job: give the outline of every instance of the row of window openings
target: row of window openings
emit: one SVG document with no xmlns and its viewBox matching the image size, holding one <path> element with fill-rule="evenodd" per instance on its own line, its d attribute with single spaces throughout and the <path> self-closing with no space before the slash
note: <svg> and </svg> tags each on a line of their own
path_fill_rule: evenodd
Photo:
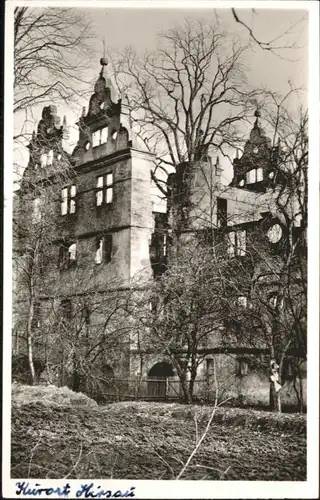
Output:
<svg viewBox="0 0 320 500">
<path fill-rule="evenodd" d="M 246 231 L 230 232 L 229 235 L 228 255 L 231 256 L 237 255 L 244 256 L 246 249 Z M 99 264 L 104 261 L 108 261 L 109 255 L 112 249 L 112 235 L 108 235 L 101 238 L 98 238 L 96 244 L 96 251 L 95 262 Z M 76 243 L 72 243 L 69 247 L 62 246 L 60 251 L 63 258 L 59 259 L 69 263 L 76 263 L 77 259 L 77 247 Z M 161 257 L 165 257 L 167 254 L 167 240 L 164 234 L 161 246 Z"/>
<path fill-rule="evenodd" d="M 60 308 L 61 318 L 65 321 L 72 321 L 72 305 L 71 300 L 67 299 L 63 299 L 60 304 Z M 40 328 L 42 323 L 41 306 L 40 302 L 35 302 L 34 305 L 32 325 L 32 328 Z M 90 312 L 89 307 L 85 305 L 82 310 L 82 313 L 85 323 L 88 324 L 90 323 Z"/>
<path fill-rule="evenodd" d="M 94 260 L 96 264 L 107 263 L 111 261 L 112 251 L 112 235 L 107 235 L 96 239 L 96 247 Z M 64 269 L 74 267 L 77 265 L 77 243 L 73 243 L 68 246 L 61 246 L 59 250 L 59 265 L 60 269 Z"/>
<path fill-rule="evenodd" d="M 104 127 L 104 128 L 98 130 L 92 133 L 91 139 L 91 143 L 92 147 L 96 147 L 103 144 L 107 143 L 108 139 L 108 127 Z M 118 134 L 116 130 L 114 130 L 111 136 L 114 141 L 116 140 Z M 85 149 L 89 151 L 90 145 L 90 141 L 85 142 Z"/>
<path fill-rule="evenodd" d="M 272 294 L 269 298 L 269 305 L 274 309 L 278 306 L 279 310 L 283 308 L 284 302 L 283 298 L 279 298 L 276 294 Z M 239 307 L 245 308 L 249 307 L 250 309 L 254 306 L 253 305 L 248 299 L 246 296 L 238 296 L 236 300 L 235 301 L 235 305 Z M 158 301 L 154 299 L 149 301 L 149 308 L 150 312 L 155 313 L 157 312 L 157 309 Z"/>
<path fill-rule="evenodd" d="M 280 299 L 276 294 L 272 294 L 269 298 L 269 303 L 270 307 L 274 309 L 278 306 L 278 309 L 282 309 L 284 304 L 284 299 L 281 297 Z M 248 299 L 246 296 L 238 296 L 235 302 L 237 306 L 245 308 L 249 307 L 250 309 L 254 306 L 253 305 Z"/>
<path fill-rule="evenodd" d="M 242 377 L 248 375 L 252 371 L 253 367 L 250 362 L 247 358 L 237 358 L 236 361 L 236 368 L 235 366 L 237 376 Z M 295 372 L 294 367 L 294 360 L 286 359 L 283 365 L 282 374 L 285 377 L 293 377 Z M 214 359 L 206 359 L 206 372 L 209 377 L 214 373 Z"/>
<path fill-rule="evenodd" d="M 263 179 L 263 169 L 261 166 L 260 168 L 254 169 L 251 170 L 246 173 L 246 183 L 248 184 L 252 184 L 257 182 L 261 182 Z M 243 179 L 239 181 L 239 186 L 244 186 L 244 181 Z"/>
<path fill-rule="evenodd" d="M 54 154 L 53 150 L 51 150 L 47 153 L 42 153 L 40 156 L 40 166 L 43 167 L 50 166 L 53 164 Z M 61 160 L 62 156 L 61 153 L 58 153 L 57 158 L 57 160 Z M 38 163 L 37 164 L 36 162 L 35 167 L 38 167 Z"/>
<path fill-rule="evenodd" d="M 109 173 L 104 176 L 97 177 L 96 184 L 96 206 L 100 206 L 103 204 L 111 204 L 113 200 L 113 173 Z M 72 185 L 61 190 L 61 214 L 63 215 L 72 214 L 76 212 L 76 200 L 77 190 L 76 185 Z"/>
<path fill-rule="evenodd" d="M 248 375 L 249 371 L 249 363 L 247 359 L 243 358 L 238 358 L 236 361 L 236 375 L 239 376 L 243 376 Z M 206 373 L 209 377 L 214 374 L 215 365 L 215 361 L 216 360 L 208 358 L 210 359 L 206 359 Z"/>
<path fill-rule="evenodd" d="M 246 183 L 248 184 L 252 184 L 263 181 L 263 169 L 261 166 L 260 168 L 254 169 L 251 170 L 246 173 Z M 244 186 L 245 182 L 243 179 L 239 181 L 239 185 L 240 187 Z M 274 172 L 270 172 L 268 176 L 272 180 L 274 176 Z"/>
</svg>

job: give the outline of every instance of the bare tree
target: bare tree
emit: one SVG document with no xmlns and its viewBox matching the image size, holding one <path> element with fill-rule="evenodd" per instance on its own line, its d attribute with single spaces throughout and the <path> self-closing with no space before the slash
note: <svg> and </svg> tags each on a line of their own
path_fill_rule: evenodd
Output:
<svg viewBox="0 0 320 500">
<path fill-rule="evenodd" d="M 92 51 L 90 44 L 92 37 L 89 20 L 78 11 L 74 9 L 16 7 L 14 11 L 14 113 L 22 111 L 26 113 L 34 106 L 41 105 L 51 99 L 62 99 L 67 101 L 71 100 L 81 92 L 79 85 L 83 77 L 83 73 L 90 65 L 90 58 Z"/>
<path fill-rule="evenodd" d="M 257 9 L 251 9 L 252 19 L 252 24 L 244 21 L 240 11 L 235 8 L 231 8 L 232 14 L 234 19 L 237 23 L 241 25 L 248 34 L 252 42 L 263 50 L 271 52 L 278 57 L 282 57 L 281 54 L 283 50 L 288 49 L 295 49 L 300 48 L 298 45 L 298 34 L 293 42 L 290 38 L 296 27 L 307 19 L 307 15 L 302 15 L 300 19 L 296 23 L 292 25 L 287 29 L 281 32 L 274 37 L 267 40 L 262 40 L 259 35 L 253 27 L 253 23 L 254 19 L 259 13 Z"/>
<path fill-rule="evenodd" d="M 212 247 L 194 239 L 187 243 L 182 241 L 178 249 L 179 257 L 168 268 L 165 272 L 149 285 L 141 296 L 130 309 L 130 314 L 134 317 L 136 329 L 145 331 L 141 344 L 141 349 L 145 352 L 161 352 L 168 356 L 176 370 L 181 384 L 184 400 L 190 404 L 194 396 L 194 389 L 199 367 L 207 353 L 207 348 L 211 346 L 211 341 L 216 338 L 224 319 L 223 297 L 220 278 L 221 266 L 217 268 Z"/>
<path fill-rule="evenodd" d="M 126 311 L 126 305 L 130 291 L 122 289 L 118 280 L 110 280 L 103 288 L 99 289 L 94 281 L 95 272 L 93 266 L 79 262 L 73 269 L 65 270 L 50 288 L 50 292 L 43 296 L 43 307 L 41 331 L 41 349 L 43 361 L 47 371 L 47 376 L 60 385 L 70 385 L 75 392 L 80 390 L 88 393 L 94 397 L 103 397 L 112 390 L 116 392 L 113 382 L 115 374 L 114 367 L 125 366 L 128 361 L 128 351 L 130 343 L 130 322 L 127 318 Z"/>
<path fill-rule="evenodd" d="M 273 359 L 277 366 L 278 385 L 271 379 L 271 406 L 281 411 L 281 392 L 274 393 L 275 386 L 280 389 L 282 375 L 291 355 L 294 362 L 292 377 L 297 396 L 299 407 L 304 407 L 301 377 L 301 367 L 307 356 L 307 339 L 306 335 L 307 313 L 307 239 L 308 157 L 307 114 L 303 110 L 295 116 L 289 113 L 286 104 L 291 91 L 283 99 L 271 93 L 271 104 L 266 115 L 267 121 L 274 127 L 273 148 L 277 153 L 276 168 L 273 179 L 273 185 L 266 194 L 270 199 L 270 213 L 247 239 L 246 254 L 243 259 L 236 259 L 227 274 L 229 291 L 230 316 L 229 327 L 238 341 L 263 347 L 269 356 L 269 361 L 265 367 L 270 375 L 270 363 Z M 245 307 L 239 307 L 236 297 L 245 297 Z M 300 392 L 296 388 L 296 379 L 300 384 Z"/>
<path fill-rule="evenodd" d="M 17 314 L 23 324 L 18 323 L 14 326 L 18 331 L 22 331 L 28 346 L 28 358 L 32 384 L 36 379 L 34 365 L 34 333 L 37 321 L 36 312 L 44 284 L 44 272 L 52 249 L 54 233 L 59 234 L 59 225 L 56 220 L 60 210 L 61 188 L 70 183 L 74 175 L 72 163 L 68 154 L 63 151 L 62 146 L 63 129 L 57 116 L 55 106 L 44 107 L 43 117 L 38 126 L 38 133 L 34 134 L 29 146 L 30 152 L 30 161 L 24 172 L 20 190 L 15 194 L 13 212 L 13 236 L 14 240 L 13 259 L 15 295 L 14 309 L 23 314 Z"/>
<path fill-rule="evenodd" d="M 165 175 L 182 162 L 193 162 L 206 157 L 209 151 L 220 150 L 225 155 L 230 144 L 233 148 L 243 136 L 238 126 L 247 116 L 248 110 L 252 108 L 250 100 L 256 91 L 249 92 L 246 80 L 244 59 L 247 47 L 241 46 L 237 40 L 230 39 L 218 24 L 213 26 L 200 23 L 186 21 L 183 27 L 178 27 L 161 34 L 157 50 L 140 59 L 131 47 L 116 57 L 110 54 L 118 85 L 123 91 L 131 108 L 131 119 L 136 131 L 148 149 L 156 154 L 155 180 L 161 179 L 161 171 Z M 158 186 L 166 194 L 165 184 L 159 180 Z"/>
</svg>

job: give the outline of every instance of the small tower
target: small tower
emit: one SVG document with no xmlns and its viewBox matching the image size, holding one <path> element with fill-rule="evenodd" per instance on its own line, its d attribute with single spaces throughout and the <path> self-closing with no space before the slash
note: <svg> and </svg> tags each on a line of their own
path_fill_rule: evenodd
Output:
<svg viewBox="0 0 320 500">
<path fill-rule="evenodd" d="M 255 121 L 249 137 L 244 147 L 243 155 L 239 159 L 239 153 L 237 148 L 237 154 L 233 164 L 234 168 L 234 175 L 230 185 L 236 187 L 259 192 L 264 192 L 268 187 L 275 177 L 276 173 L 276 166 L 274 160 L 274 148 L 272 146 L 270 138 L 266 136 L 265 132 L 260 123 L 260 111 L 257 109 L 254 114 Z"/>
<path fill-rule="evenodd" d="M 29 152 L 29 161 L 23 175 L 23 179 L 26 183 L 53 175 L 56 171 L 56 163 L 62 155 L 68 158 L 68 154 L 63 150 L 63 140 L 67 139 L 68 135 L 68 128 L 65 117 L 61 126 L 61 118 L 57 115 L 57 110 L 56 106 L 51 104 L 43 108 L 42 115 L 37 128 L 37 132 L 33 131 L 31 140 L 28 146 Z"/>
</svg>

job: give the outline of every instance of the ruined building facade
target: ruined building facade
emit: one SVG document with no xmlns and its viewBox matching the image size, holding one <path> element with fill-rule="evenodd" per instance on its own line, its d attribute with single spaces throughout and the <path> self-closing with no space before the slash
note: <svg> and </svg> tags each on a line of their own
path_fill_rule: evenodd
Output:
<svg viewBox="0 0 320 500">
<path fill-rule="evenodd" d="M 16 276 L 27 265 L 29 281 L 20 286 L 18 276 L 15 292 L 13 346 L 16 356 L 22 350 L 20 337 L 25 339 L 25 331 L 34 324 L 33 348 L 47 364 L 51 353 L 56 351 L 56 359 L 50 366 L 63 366 L 67 369 L 78 364 L 74 354 L 66 356 L 66 352 L 74 352 L 81 334 L 87 336 L 89 351 L 97 353 L 87 361 L 100 361 L 100 367 L 117 377 L 176 376 L 175 370 L 163 353 L 149 352 L 143 356 L 143 364 L 125 310 L 126 298 L 143 283 L 162 274 L 174 257 L 177 233 L 180 243 L 206 228 L 225 229 L 228 235 L 226 253 L 231 256 L 245 254 L 247 235 L 254 226 L 264 223 L 271 244 L 276 245 L 281 242 L 282 230 L 270 193 L 276 183 L 282 181 L 276 166 L 276 147 L 270 156 L 271 144 L 260 126 L 258 114 L 241 158 L 234 159 L 234 177 L 229 187 L 221 184 L 221 169 L 217 160 L 215 166 L 210 158 L 191 164 L 181 164 L 168 180 L 169 196 L 167 210 L 155 211 L 153 203 L 151 173 L 156 161 L 132 130 L 129 105 L 117 97 L 111 82 L 105 74 L 106 61 L 101 59 L 101 70 L 88 106 L 78 121 L 79 137 L 71 156 L 63 151 L 62 140 L 66 125 L 61 125 L 54 106 L 45 107 L 38 128 L 29 145 L 30 158 L 16 202 L 17 219 L 29 220 L 29 228 L 18 232 Z M 216 337 L 208 351 L 208 355 L 199 369 L 199 378 L 204 380 L 214 357 L 220 363 L 222 377 L 235 376 L 229 388 L 232 393 L 248 402 L 267 403 L 269 396 L 269 380 L 249 370 L 241 349 L 224 354 Z M 47 239 L 47 255 L 33 276 L 29 261 L 36 260 L 35 250 L 26 253 L 25 241 L 31 236 L 36 249 L 40 231 Z M 30 280 L 37 291 L 26 300 L 23 290 L 30 289 Z M 69 383 L 67 375 L 59 370 L 60 383 Z M 69 320 L 76 308 L 78 318 L 70 328 Z M 83 389 L 80 379 L 72 382 L 75 388 Z M 106 341 L 109 331 L 113 332 L 110 342 Z M 289 402 L 293 397 L 289 390 L 287 397 Z M 47 331 L 48 342 L 42 343 Z M 56 182 L 59 192 L 53 188 Z"/>
</svg>

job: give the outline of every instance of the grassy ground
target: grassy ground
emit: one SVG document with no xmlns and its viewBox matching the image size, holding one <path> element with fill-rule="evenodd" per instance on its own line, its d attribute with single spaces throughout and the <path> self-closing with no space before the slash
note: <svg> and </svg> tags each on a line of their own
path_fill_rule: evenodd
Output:
<svg viewBox="0 0 320 500">
<path fill-rule="evenodd" d="M 12 416 L 12 477 L 55 478 L 101 478 L 172 479 L 176 477 L 195 446 L 197 437 L 201 436 L 206 425 L 212 409 L 208 407 L 146 402 L 116 403 L 101 408 L 84 396 L 74 394 L 66 389 L 34 388 L 24 390 L 20 387 L 14 389 Z M 246 410 L 218 408 L 207 436 L 181 479 L 266 480 L 306 480 L 306 419 L 304 415 L 284 414 L 279 417 L 271 413 Z"/>
</svg>

